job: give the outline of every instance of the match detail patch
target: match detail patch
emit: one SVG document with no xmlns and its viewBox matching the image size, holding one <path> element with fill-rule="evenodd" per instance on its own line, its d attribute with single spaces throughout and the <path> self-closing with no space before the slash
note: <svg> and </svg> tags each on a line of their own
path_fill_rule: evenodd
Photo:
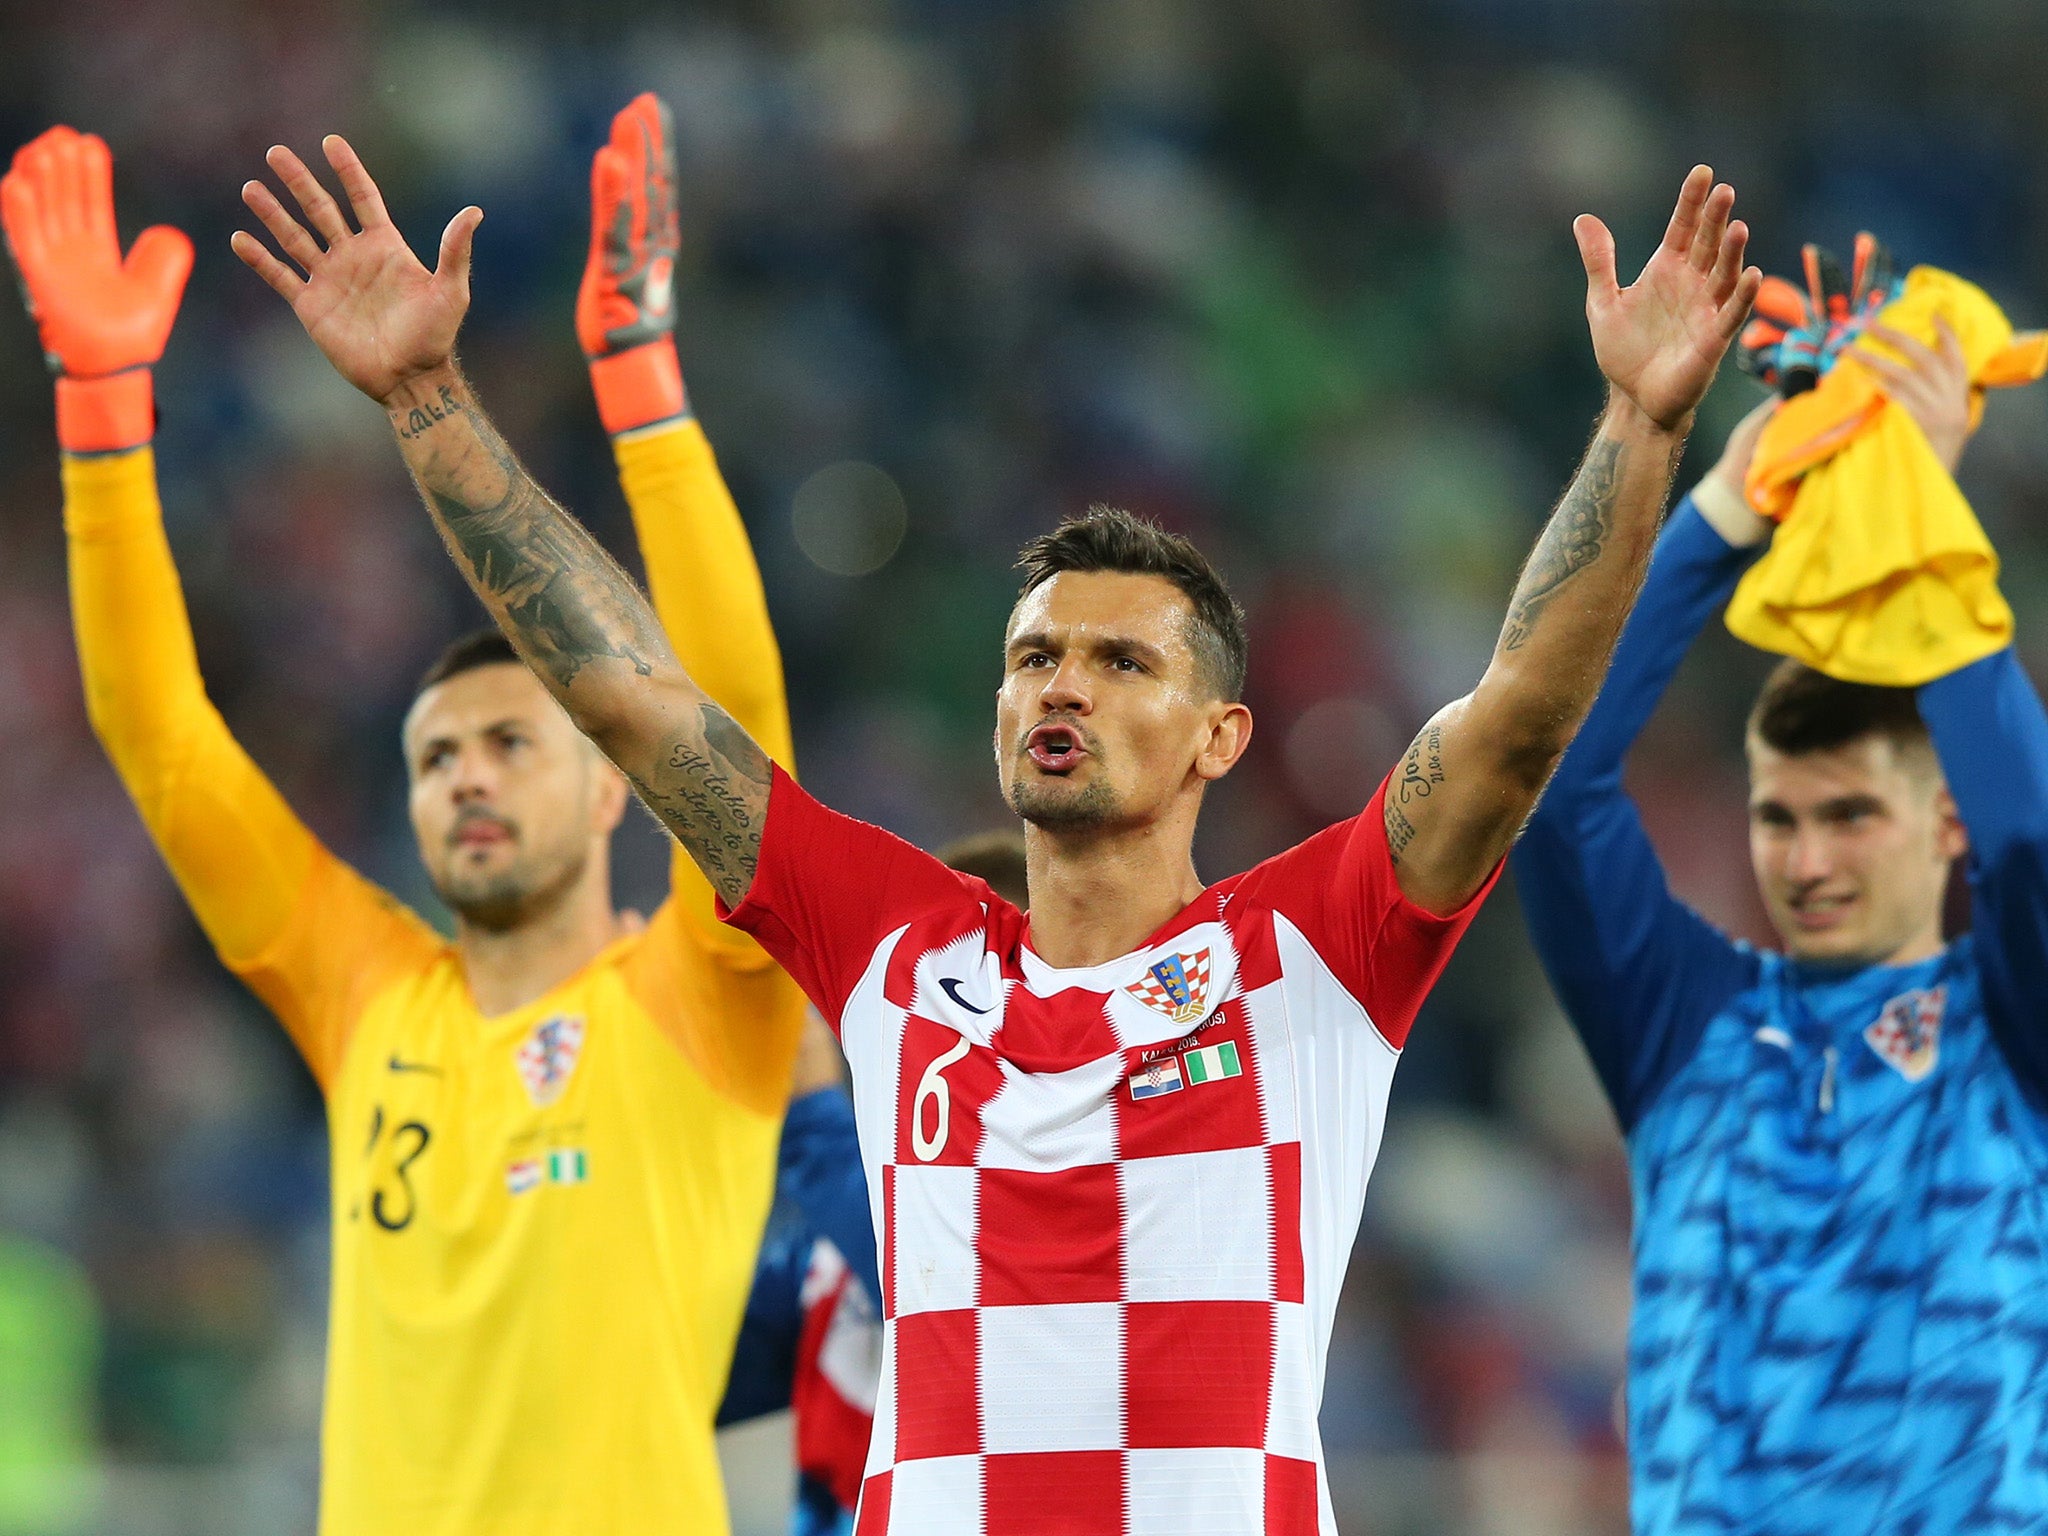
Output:
<svg viewBox="0 0 2048 1536">
<path fill-rule="evenodd" d="M 1224 1041 L 1218 1045 L 1190 1051 L 1181 1058 L 1185 1066 L 1187 1080 L 1192 1086 L 1243 1075 L 1235 1041 Z"/>
<path fill-rule="evenodd" d="M 1174 1057 L 1165 1057 L 1151 1063 L 1128 1079 L 1131 1096 L 1134 1101 L 1141 1101 L 1181 1091 L 1184 1086 L 1180 1060 Z"/>
<path fill-rule="evenodd" d="M 561 1184 L 579 1184 L 588 1180 L 587 1156 L 583 1149 L 559 1149 L 542 1156 L 518 1159 L 506 1166 L 507 1190 L 515 1196 L 528 1192 L 544 1183 Z"/>
</svg>

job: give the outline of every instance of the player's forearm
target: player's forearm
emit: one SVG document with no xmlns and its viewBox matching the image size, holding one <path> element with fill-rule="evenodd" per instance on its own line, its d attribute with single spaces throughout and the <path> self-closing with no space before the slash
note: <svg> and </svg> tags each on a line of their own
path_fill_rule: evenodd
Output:
<svg viewBox="0 0 2048 1536">
<path fill-rule="evenodd" d="M 1688 423 L 1675 429 L 1661 427 L 1618 398 L 1611 401 L 1579 471 L 1555 510 L 1518 581 L 1491 665 L 1471 699 L 1471 715 L 1498 755 L 1502 772 L 1538 791 L 1593 704 L 1649 562 Z"/>
<path fill-rule="evenodd" d="M 1578 792 L 1619 795 L 1623 762 L 1701 631 L 1727 601 L 1759 549 L 1731 545 L 1690 498 L 1664 523 L 1640 594 L 1620 638 L 1594 704 L 1555 772 L 1535 816 L 1571 815 L 1566 803 Z"/>
<path fill-rule="evenodd" d="M 2036 869 L 2048 868 L 2048 712 L 2014 651 L 2008 647 L 1923 686 L 1917 692 L 1918 709 L 1928 728 L 1947 783 L 1970 838 L 1973 860 L 1981 874 L 2021 860 Z"/>
<path fill-rule="evenodd" d="M 536 485 L 482 412 L 453 364 L 410 380 L 385 400 L 405 461 L 454 560 L 518 652 L 579 726 L 631 779 L 642 798 L 677 836 L 729 904 L 743 898 L 757 861 L 770 781 L 767 755 L 683 672 L 646 598 L 594 538 Z"/>
<path fill-rule="evenodd" d="M 645 434 L 613 440 L 620 477 L 640 545 L 654 610 L 682 666 L 776 761 L 791 765 L 790 730 L 781 660 L 760 575 L 743 520 L 723 480 L 710 445 L 696 420 L 686 418 Z"/>
<path fill-rule="evenodd" d="M 238 966 L 264 952 L 289 921 L 306 887 L 316 855 L 315 840 L 239 745 L 206 695 L 179 579 L 165 535 L 150 453 L 146 449 L 104 457 L 65 458 L 65 514 L 73 621 L 89 719 L 152 837 L 199 919 L 227 963 Z"/>
<path fill-rule="evenodd" d="M 153 794 L 157 764 L 174 753 L 206 701 L 183 594 L 162 523 L 151 452 L 146 448 L 109 456 L 64 458 L 65 520 L 74 629 L 90 724 L 138 802 Z"/>
<path fill-rule="evenodd" d="M 451 366 L 411 380 L 385 401 L 403 456 L 453 557 L 506 636 L 586 733 L 598 738 L 616 729 L 616 716 L 630 712 L 630 679 L 681 672 L 648 603 L 592 536 L 539 488 L 480 409 L 466 380 Z"/>
</svg>

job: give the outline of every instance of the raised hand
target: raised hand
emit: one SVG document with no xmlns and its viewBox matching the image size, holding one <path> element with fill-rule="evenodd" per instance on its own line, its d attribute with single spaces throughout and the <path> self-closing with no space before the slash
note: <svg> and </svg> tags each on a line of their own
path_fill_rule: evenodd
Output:
<svg viewBox="0 0 2048 1536">
<path fill-rule="evenodd" d="M 358 228 L 354 227 L 316 177 L 290 149 L 274 145 L 265 160 L 293 195 L 307 223 L 293 217 L 263 182 L 246 182 L 242 197 L 304 277 L 247 232 L 237 231 L 231 241 L 236 255 L 287 301 L 313 341 L 345 380 L 383 404 L 414 378 L 451 364 L 458 330 L 468 307 L 471 247 L 483 211 L 472 205 L 455 214 L 442 235 L 437 267 L 430 273 L 416 257 L 390 219 L 378 189 L 352 148 L 339 135 L 328 135 L 322 146 L 348 197 Z"/>
<path fill-rule="evenodd" d="M 1976 428 L 1967 361 L 1959 337 L 1944 318 L 1935 317 L 1936 342 L 1933 348 L 1894 327 L 1873 323 L 1853 349 L 1853 356 L 1875 375 L 1886 396 L 1916 420 L 1944 467 L 1953 475 L 1964 448 Z M 1870 341 L 1880 342 L 1897 354 L 1897 358 L 1872 348 Z"/>
<path fill-rule="evenodd" d="M 667 106 L 653 93 L 643 93 L 615 115 L 609 142 L 595 152 L 592 169 L 592 233 L 586 267 L 578 292 L 576 323 L 579 342 L 586 356 L 595 360 L 667 337 L 674 328 L 674 272 L 680 245 L 672 116 Z"/>
<path fill-rule="evenodd" d="M 680 245 L 672 114 L 653 93 L 642 93 L 614 116 L 609 142 L 595 151 L 591 181 L 592 220 L 589 252 L 577 299 L 575 328 L 587 359 L 601 419 L 609 434 L 633 431 L 682 418 L 688 410 L 674 339 L 676 259 Z"/>
<path fill-rule="evenodd" d="M 0 186 L 0 222 L 49 366 L 58 376 L 59 443 L 70 453 L 106 452 L 140 446 L 154 433 L 153 392 L 148 371 L 164 351 L 192 265 L 194 249 L 185 234 L 164 225 L 146 229 L 123 259 L 116 232 L 110 151 L 99 137 L 58 125 L 20 148 Z"/>
<path fill-rule="evenodd" d="M 1748 314 L 1762 280 L 1761 270 L 1742 265 L 1748 232 L 1742 221 L 1729 221 L 1735 193 L 1727 184 L 1714 185 L 1711 169 L 1702 164 L 1688 174 L 1663 240 L 1634 283 L 1623 289 L 1617 282 L 1615 244 L 1610 230 L 1593 215 L 1581 215 L 1573 225 L 1588 280 L 1586 309 L 1597 361 L 1612 388 L 1663 430 L 1679 428 L 1709 388 L 1720 362 Z"/>
</svg>

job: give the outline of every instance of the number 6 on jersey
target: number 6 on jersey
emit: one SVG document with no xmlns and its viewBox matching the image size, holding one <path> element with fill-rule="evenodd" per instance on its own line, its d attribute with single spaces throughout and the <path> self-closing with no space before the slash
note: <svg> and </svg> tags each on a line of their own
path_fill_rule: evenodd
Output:
<svg viewBox="0 0 2048 1536">
<path fill-rule="evenodd" d="M 913 1100 L 911 1116 L 911 1138 L 913 1151 L 920 1161 L 929 1163 L 938 1158 L 945 1148 L 949 1136 L 951 1109 L 951 1089 L 943 1075 L 945 1069 L 965 1057 L 970 1048 L 970 1042 L 963 1036 L 951 1047 L 933 1059 L 922 1074 Z M 936 1110 L 935 1130 L 928 1138 L 924 1131 L 925 1107 L 928 1098 L 934 1101 Z"/>
</svg>

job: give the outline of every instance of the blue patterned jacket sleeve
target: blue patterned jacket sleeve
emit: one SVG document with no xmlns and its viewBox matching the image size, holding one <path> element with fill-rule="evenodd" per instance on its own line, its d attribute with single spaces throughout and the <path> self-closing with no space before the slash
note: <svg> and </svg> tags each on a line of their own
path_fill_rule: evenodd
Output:
<svg viewBox="0 0 2048 1536">
<path fill-rule="evenodd" d="M 777 1201 L 800 1212 L 809 1231 L 832 1241 L 872 1298 L 880 1298 L 876 1241 L 851 1100 L 845 1091 L 835 1087 L 810 1093 L 791 1103 L 784 1125 L 778 1163 Z"/>
<path fill-rule="evenodd" d="M 785 1219 L 779 1208 L 764 1238 L 736 1345 L 725 1395 L 714 1422 L 722 1428 L 791 1407 L 797 1352 L 803 1320 L 800 1298 L 814 1240 L 799 1221 Z"/>
<path fill-rule="evenodd" d="M 818 1090 L 790 1103 L 779 1146 L 776 1200 L 761 1247 L 718 1425 L 737 1423 L 790 1407 L 798 1344 L 803 1326 L 802 1290 L 817 1237 L 829 1238 L 873 1297 L 880 1297 L 875 1244 L 851 1102 L 837 1087 Z"/>
<path fill-rule="evenodd" d="M 2014 1073 L 2038 1105 L 2048 1108 L 2048 711 L 2010 647 L 1919 689 L 1918 701 L 1972 844 L 1967 866 L 1972 896 L 1972 918 L 1988 1021 Z"/>
<path fill-rule="evenodd" d="M 1549 785 L 1511 860 L 1524 916 L 1551 983 L 1581 1037 L 1626 1134 L 1688 1057 L 1713 1014 L 1757 975 L 1757 960 L 1670 894 L 1661 865 L 1621 781 L 1624 759 L 1701 628 L 1726 599 L 1755 552 L 1732 548 L 1685 499 L 1659 540 L 1640 600 L 1624 632 L 1599 699 Z"/>
</svg>

